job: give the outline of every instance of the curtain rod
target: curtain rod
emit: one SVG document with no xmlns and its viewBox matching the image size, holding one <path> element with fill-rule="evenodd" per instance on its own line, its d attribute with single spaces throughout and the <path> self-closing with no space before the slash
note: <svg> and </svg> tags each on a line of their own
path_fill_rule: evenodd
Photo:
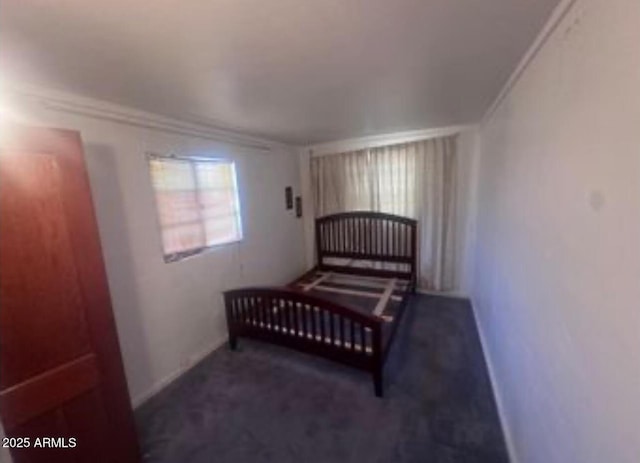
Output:
<svg viewBox="0 0 640 463">
<path fill-rule="evenodd" d="M 235 164 L 235 160 L 231 158 L 215 156 L 209 157 L 208 156 L 196 155 L 191 156 L 187 155 L 181 155 L 173 153 L 165 154 L 160 154 L 150 151 L 148 151 L 145 153 L 148 159 L 157 159 L 162 160 L 164 159 L 182 161 L 195 161 L 215 163 L 231 163 Z"/>
<path fill-rule="evenodd" d="M 445 138 L 459 135 L 463 131 L 471 129 L 474 126 L 457 126 L 444 129 L 430 130 L 393 135 L 394 134 L 368 137 L 327 143 L 306 147 L 312 157 L 318 157 L 334 155 L 355 151 L 393 146 L 441 138 Z"/>
</svg>

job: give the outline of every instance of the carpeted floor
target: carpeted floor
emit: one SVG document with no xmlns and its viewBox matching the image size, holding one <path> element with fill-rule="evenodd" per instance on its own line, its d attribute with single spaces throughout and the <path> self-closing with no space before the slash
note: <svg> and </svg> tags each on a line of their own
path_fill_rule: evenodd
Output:
<svg viewBox="0 0 640 463">
<path fill-rule="evenodd" d="M 241 339 L 238 351 L 231 353 L 225 345 L 135 411 L 145 462 L 164 463 L 324 463 L 363 462 L 502 463 L 508 461 L 488 375 L 470 305 L 464 300 L 419 295 L 415 297 L 408 308 L 387 363 L 385 399 L 374 397 L 370 375 L 323 360 L 281 348 Z"/>
</svg>

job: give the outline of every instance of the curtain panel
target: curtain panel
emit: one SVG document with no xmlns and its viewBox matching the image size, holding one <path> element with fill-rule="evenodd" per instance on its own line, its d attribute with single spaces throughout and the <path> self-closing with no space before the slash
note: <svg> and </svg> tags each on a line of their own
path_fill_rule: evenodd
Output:
<svg viewBox="0 0 640 463">
<path fill-rule="evenodd" d="M 311 170 L 315 212 L 317 217 L 335 213 L 356 210 L 371 210 L 416 218 L 419 222 L 419 286 L 424 289 L 439 291 L 456 290 L 456 210 L 457 136 L 453 136 L 367 149 L 311 158 Z"/>
</svg>

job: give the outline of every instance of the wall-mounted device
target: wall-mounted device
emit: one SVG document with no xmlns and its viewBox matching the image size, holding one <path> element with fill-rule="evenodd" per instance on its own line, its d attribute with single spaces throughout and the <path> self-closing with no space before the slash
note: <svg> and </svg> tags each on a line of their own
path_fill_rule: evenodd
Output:
<svg viewBox="0 0 640 463">
<path fill-rule="evenodd" d="M 299 218 L 302 217 L 302 201 L 301 196 L 296 196 L 295 200 L 296 216 L 297 217 Z"/>
<path fill-rule="evenodd" d="M 286 209 L 289 210 L 293 209 L 293 194 L 292 187 L 288 185 L 285 189 L 285 193 Z"/>
</svg>

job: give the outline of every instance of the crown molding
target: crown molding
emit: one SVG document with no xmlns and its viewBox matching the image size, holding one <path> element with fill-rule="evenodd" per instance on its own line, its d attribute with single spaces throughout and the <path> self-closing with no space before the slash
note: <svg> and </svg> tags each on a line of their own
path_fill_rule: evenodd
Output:
<svg viewBox="0 0 640 463">
<path fill-rule="evenodd" d="M 2 90 L 7 96 L 30 100 L 42 107 L 49 110 L 78 115 L 146 129 L 210 140 L 260 151 L 270 151 L 274 149 L 292 149 L 291 145 L 214 126 L 185 121 L 178 118 L 165 116 L 105 101 L 33 85 L 3 83 Z"/>
<path fill-rule="evenodd" d="M 413 142 L 428 139 L 449 136 L 458 134 L 464 131 L 472 129 L 474 125 L 459 125 L 439 128 L 433 128 L 384 134 L 333 141 L 306 146 L 301 150 L 307 152 L 311 151 L 313 156 L 320 156 L 368 148 L 372 148 L 397 144 Z"/>
<path fill-rule="evenodd" d="M 574 5 L 579 0 L 562 0 L 555 8 L 547 21 L 504 85 L 501 90 L 484 115 L 479 126 L 484 126 L 491 119 L 495 112 L 506 97 L 516 85 L 524 73 L 531 64 L 551 36 Z"/>
</svg>

